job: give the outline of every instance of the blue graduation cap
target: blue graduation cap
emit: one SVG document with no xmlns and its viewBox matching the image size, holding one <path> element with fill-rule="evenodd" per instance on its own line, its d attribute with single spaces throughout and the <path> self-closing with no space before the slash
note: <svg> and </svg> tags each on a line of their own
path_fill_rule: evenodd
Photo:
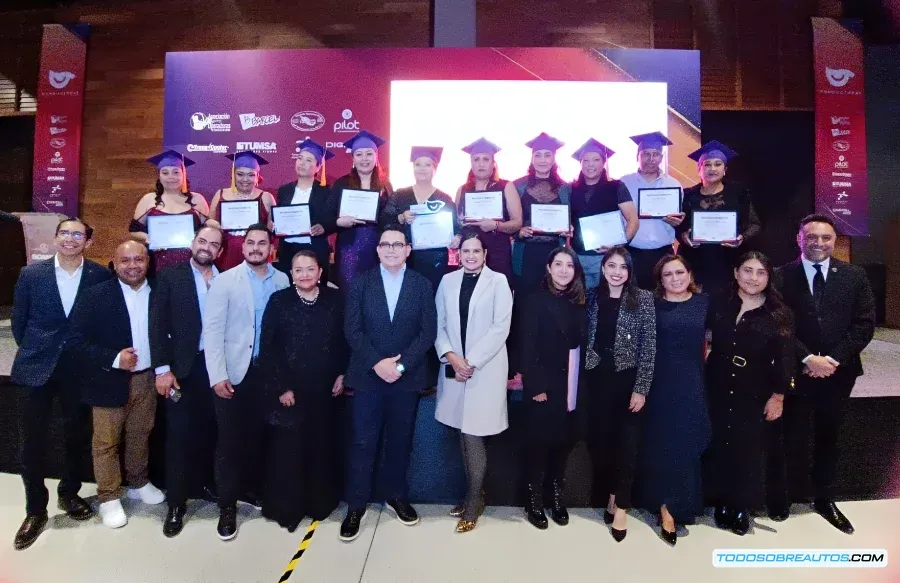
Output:
<svg viewBox="0 0 900 583">
<path fill-rule="evenodd" d="M 650 149 L 662 150 L 662 148 L 674 144 L 665 135 L 658 131 L 632 136 L 629 138 L 638 145 L 639 150 Z"/>
<path fill-rule="evenodd" d="M 262 165 L 268 164 L 268 160 L 257 154 L 251 151 L 242 151 L 226 155 L 227 158 L 233 161 L 233 167 L 250 168 L 258 171 Z"/>
<path fill-rule="evenodd" d="M 410 162 L 414 162 L 417 158 L 425 157 L 430 158 L 436 165 L 440 162 L 442 154 L 443 148 L 441 147 L 413 146 L 411 149 Z"/>
<path fill-rule="evenodd" d="M 555 152 L 564 145 L 564 143 L 546 133 L 543 132 L 525 144 L 528 147 L 534 151 L 541 150 L 547 150 Z"/>
<path fill-rule="evenodd" d="M 699 163 L 708 158 L 713 158 L 720 159 L 727 164 L 729 160 L 738 156 L 738 153 L 733 150 L 726 145 L 713 139 L 697 150 L 688 155 L 689 158 Z"/>
<path fill-rule="evenodd" d="M 607 159 L 616 153 L 608 147 L 593 138 L 590 138 L 571 156 L 580 162 L 584 155 L 588 153 L 595 152 L 601 155 L 605 159 Z"/>
<path fill-rule="evenodd" d="M 325 161 L 334 157 L 334 153 L 328 150 L 323 146 L 308 138 L 306 138 L 296 146 L 298 152 L 306 151 L 313 155 L 317 160 L 320 165 Z"/>
<path fill-rule="evenodd" d="M 155 165 L 157 169 L 169 166 L 174 166 L 178 167 L 182 166 L 187 167 L 196 163 L 193 160 L 176 151 L 171 149 L 168 149 L 160 153 L 147 159 L 148 163 Z"/>
<path fill-rule="evenodd" d="M 501 149 L 500 147 L 483 137 L 462 148 L 462 151 L 471 155 L 484 154 L 496 155 Z"/>
<path fill-rule="evenodd" d="M 385 143 L 385 140 L 365 130 L 361 130 L 348 140 L 344 142 L 344 146 L 352 152 L 365 148 L 369 148 L 376 150 Z"/>
</svg>

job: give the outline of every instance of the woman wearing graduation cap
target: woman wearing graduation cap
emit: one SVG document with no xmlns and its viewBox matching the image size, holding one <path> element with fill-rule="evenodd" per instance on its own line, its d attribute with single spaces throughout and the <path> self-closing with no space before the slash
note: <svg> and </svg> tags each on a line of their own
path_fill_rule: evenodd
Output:
<svg viewBox="0 0 900 583">
<path fill-rule="evenodd" d="M 535 204 L 558 204 L 569 205 L 570 199 L 571 187 L 560 178 L 557 172 L 556 151 L 565 144 L 544 132 L 526 144 L 532 151 L 532 159 L 527 175 L 513 181 L 521 200 L 523 215 L 523 225 L 520 229 L 513 245 L 513 272 L 517 276 L 516 293 L 530 293 L 537 290 L 546 273 L 546 262 L 550 252 L 565 242 L 564 238 L 569 233 L 542 233 L 534 230 L 531 225 L 531 207 Z"/>
<path fill-rule="evenodd" d="M 221 203 L 257 201 L 258 218 L 255 222 L 267 224 L 271 230 L 270 212 L 275 200 L 272 194 L 258 188 L 262 178 L 260 172 L 261 165 L 269 164 L 267 160 L 252 151 L 243 151 L 225 156 L 233 161 L 232 172 L 232 183 L 230 187 L 216 192 L 211 204 L 211 216 L 221 223 Z M 242 230 L 227 230 L 229 225 L 223 224 L 226 234 L 224 250 L 215 263 L 220 271 L 231 269 L 244 261 L 242 246 L 246 232 Z"/>
<path fill-rule="evenodd" d="M 426 249 L 415 249 L 410 253 L 409 262 L 410 266 L 431 281 L 433 293 L 436 293 L 442 277 L 448 272 L 449 248 L 458 249 L 460 240 L 456 206 L 451 197 L 434 186 L 433 179 L 442 155 L 442 147 L 432 147 L 414 146 L 411 150 L 410 160 L 414 165 L 415 185 L 399 189 L 390 196 L 383 210 L 382 224 L 396 223 L 407 226 L 407 241 L 414 242 L 410 231 L 416 219 L 416 212 L 410 208 L 415 205 L 427 204 L 436 212 L 451 212 L 455 235 L 449 247 Z"/>
<path fill-rule="evenodd" d="M 585 247 L 579 219 L 586 217 L 617 211 L 621 212 L 625 222 L 624 229 L 626 238 L 629 242 L 637 231 L 639 223 L 636 207 L 626 186 L 620 180 L 610 180 L 606 166 L 607 159 L 616 153 L 592 137 L 573 154 L 573 158 L 579 161 L 582 169 L 576 181 L 572 184 L 571 201 L 571 215 L 574 228 L 573 248 L 578 254 L 585 273 L 586 285 L 589 290 L 597 287 L 601 281 L 601 265 L 604 255 L 610 247 L 590 248 Z"/>
<path fill-rule="evenodd" d="M 511 235 L 518 233 L 522 225 L 522 211 L 520 198 L 513 183 L 499 178 L 495 155 L 501 149 L 483 137 L 461 149 L 470 155 L 471 167 L 466 183 L 457 190 L 456 197 L 457 208 L 466 230 L 479 232 L 485 244 L 486 264 L 493 271 L 504 274 L 511 283 L 512 279 L 512 260 Z M 466 192 L 494 192 L 502 192 L 502 217 L 488 218 L 466 218 L 465 205 Z"/>
<path fill-rule="evenodd" d="M 701 183 L 684 191 L 683 210 L 685 218 L 677 230 L 680 239 L 683 244 L 680 251 L 691 263 L 694 269 L 695 282 L 702 286 L 705 293 L 715 295 L 727 290 L 731 284 L 739 248 L 746 248 L 748 240 L 760 233 L 761 226 L 749 194 L 745 189 L 724 181 L 729 160 L 739 155 L 727 146 L 713 139 L 688 156 L 697 162 Z M 694 237 L 692 230 L 693 214 L 699 211 L 737 211 L 737 235 L 735 239 L 722 242 L 706 243 Z"/>
<path fill-rule="evenodd" d="M 186 168 L 196 163 L 175 150 L 167 150 L 146 160 L 156 166 L 158 172 L 155 190 L 143 196 L 137 205 L 129 229 L 133 239 L 145 244 L 149 243 L 147 220 L 149 216 L 192 214 L 195 231 L 207 223 L 210 211 L 207 201 L 201 194 L 190 191 L 187 177 Z M 189 261 L 191 257 L 191 248 L 179 248 L 175 249 L 159 249 L 151 251 L 154 272 L 167 266 Z M 213 220 L 211 224 L 218 225 Z"/>
<path fill-rule="evenodd" d="M 309 236 L 281 237 L 278 246 L 276 267 L 290 276 L 292 259 L 299 250 L 312 249 L 315 253 L 322 271 L 321 284 L 328 282 L 330 250 L 328 236 L 335 231 L 336 226 L 328 211 L 330 191 L 326 185 L 324 166 L 326 161 L 335 155 L 307 137 L 298 147 L 295 165 L 297 180 L 282 186 L 278 189 L 276 198 L 278 206 L 293 205 L 309 205 L 311 230 Z"/>
<path fill-rule="evenodd" d="M 341 201 L 344 190 L 369 190 L 379 192 L 378 212 L 375 217 L 380 217 L 389 194 L 394 191 L 379 162 L 378 148 L 385 143 L 384 139 L 362 130 L 344 143 L 345 147 L 353 153 L 353 167 L 350 173 L 337 179 L 332 187 L 332 194 L 329 200 L 329 215 L 336 225 L 337 233 L 335 252 L 336 285 L 346 294 L 353 279 L 358 275 L 378 265 L 376 248 L 380 238 L 380 225 L 376 222 L 368 223 L 350 216 L 340 216 Z"/>
</svg>

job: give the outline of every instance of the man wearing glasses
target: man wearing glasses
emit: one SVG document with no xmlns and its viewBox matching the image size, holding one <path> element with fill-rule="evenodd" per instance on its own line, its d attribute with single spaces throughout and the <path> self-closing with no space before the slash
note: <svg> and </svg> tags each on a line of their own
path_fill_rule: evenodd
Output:
<svg viewBox="0 0 900 583">
<path fill-rule="evenodd" d="M 26 517 L 15 537 L 14 546 L 19 551 L 32 545 L 48 523 L 48 491 L 44 483 L 48 428 L 54 395 L 59 396 L 64 422 L 66 457 L 62 478 L 58 486 L 58 508 L 75 520 L 86 520 L 94 516 L 91 508 L 78 494 L 81 487 L 81 470 L 86 433 L 86 409 L 80 402 L 79 388 L 72 383 L 74 363 L 65 341 L 69 331 L 69 316 L 76 299 L 88 288 L 109 279 L 112 275 L 105 267 L 84 258 L 84 250 L 91 245 L 92 229 L 77 217 L 61 221 L 57 226 L 55 243 L 57 251 L 53 258 L 26 266 L 21 270 L 15 289 L 11 325 L 18 348 L 10 379 L 23 390 L 23 402 L 20 420 L 22 476 L 26 493 Z"/>
<path fill-rule="evenodd" d="M 408 486 L 406 479 L 419 391 L 429 385 L 425 363 L 426 354 L 436 340 L 436 311 L 431 284 L 425 277 L 406 267 L 411 250 L 404 231 L 392 225 L 382 232 L 377 249 L 380 265 L 357 278 L 350 287 L 345 315 L 345 333 L 351 352 L 345 385 L 353 389 L 352 424 L 353 437 L 349 455 L 349 472 L 345 496 L 349 510 L 340 530 L 340 539 L 350 541 L 357 537 L 371 496 L 372 477 L 379 451 L 378 445 L 383 432 L 383 465 L 378 471 L 379 482 L 376 493 L 403 524 L 410 526 L 419 522 L 418 514 L 408 502 Z"/>
</svg>

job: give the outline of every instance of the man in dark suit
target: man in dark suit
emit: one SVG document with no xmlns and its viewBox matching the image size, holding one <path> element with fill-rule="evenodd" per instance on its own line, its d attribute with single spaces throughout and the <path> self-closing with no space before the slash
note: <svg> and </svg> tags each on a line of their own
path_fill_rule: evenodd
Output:
<svg viewBox="0 0 900 583">
<path fill-rule="evenodd" d="M 182 531 L 188 496 L 214 484 L 213 465 L 215 442 L 215 416 L 212 392 L 205 362 L 202 316 L 209 287 L 219 272 L 213 263 L 222 252 L 223 232 L 217 227 L 203 227 L 196 234 L 191 245 L 192 259 L 188 262 L 167 267 L 158 273 L 150 297 L 150 316 L 149 333 L 152 365 L 156 374 L 155 386 L 158 393 L 166 399 L 166 479 L 168 512 L 162 531 L 166 537 L 174 537 Z"/>
<path fill-rule="evenodd" d="M 46 444 L 53 398 L 59 396 L 64 419 L 66 458 L 64 473 L 58 487 L 58 507 L 76 520 L 85 520 L 94 515 L 90 507 L 79 495 L 86 423 L 86 409 L 79 403 L 79 390 L 72 382 L 72 360 L 66 341 L 69 329 L 69 315 L 76 300 L 86 289 L 111 277 L 110 272 L 99 264 L 86 260 L 82 254 L 91 244 L 92 229 L 78 218 L 62 220 L 56 228 L 56 253 L 54 258 L 29 265 L 22 269 L 16 285 L 11 320 L 13 334 L 18 347 L 11 374 L 12 383 L 21 387 L 23 394 L 20 422 L 22 475 L 26 493 L 26 518 L 16 535 L 14 545 L 16 549 L 25 549 L 34 542 L 48 522 L 48 491 L 44 484 Z"/>
<path fill-rule="evenodd" d="M 844 408 L 858 376 L 863 375 L 860 354 L 873 337 L 875 325 L 875 305 L 873 293 L 863 269 L 831 257 L 837 236 L 833 220 L 823 215 L 810 215 L 802 220 L 797 239 L 802 254 L 799 259 L 781 268 L 778 273 L 778 286 L 795 315 L 796 325 L 796 356 L 803 370 L 796 383 L 796 392 L 785 397 L 784 410 L 786 439 L 791 469 L 805 480 L 808 475 L 807 456 L 809 417 L 813 416 L 813 469 L 814 509 L 836 528 L 848 534 L 853 532 L 853 526 L 834 504 L 832 492 L 838 458 L 837 441 Z M 787 518 L 787 510 L 783 509 L 779 518 Z"/>
<path fill-rule="evenodd" d="M 352 353 L 344 383 L 355 391 L 352 408 L 353 439 L 349 454 L 349 473 L 345 499 L 348 504 L 348 512 L 340 531 L 340 539 L 348 541 L 356 538 L 370 498 L 373 472 L 377 458 L 379 439 L 383 435 L 383 466 L 378 470 L 382 488 L 375 491 L 385 494 L 386 504 L 403 524 L 415 525 L 419 517 L 408 501 L 408 487 L 406 479 L 419 391 L 429 386 L 425 356 L 436 340 L 436 309 L 430 282 L 420 274 L 407 269 L 406 262 L 411 250 L 404 231 L 397 227 L 387 227 L 382 234 L 377 248 L 380 266 L 363 274 L 351 284 L 345 314 L 345 334 Z"/>
</svg>

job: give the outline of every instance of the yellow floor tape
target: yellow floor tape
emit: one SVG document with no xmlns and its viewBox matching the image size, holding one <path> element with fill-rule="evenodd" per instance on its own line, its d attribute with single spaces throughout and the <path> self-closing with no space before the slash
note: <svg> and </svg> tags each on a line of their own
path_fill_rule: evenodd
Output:
<svg viewBox="0 0 900 583">
<path fill-rule="evenodd" d="M 298 549 L 287 566 L 283 574 L 279 580 L 279 583 L 282 583 L 288 580 L 291 576 L 294 570 L 299 563 L 305 551 L 308 547 L 317 527 L 318 527 L 319 523 L 318 521 L 313 521 L 307 530 L 305 535 L 298 548 Z"/>
</svg>

